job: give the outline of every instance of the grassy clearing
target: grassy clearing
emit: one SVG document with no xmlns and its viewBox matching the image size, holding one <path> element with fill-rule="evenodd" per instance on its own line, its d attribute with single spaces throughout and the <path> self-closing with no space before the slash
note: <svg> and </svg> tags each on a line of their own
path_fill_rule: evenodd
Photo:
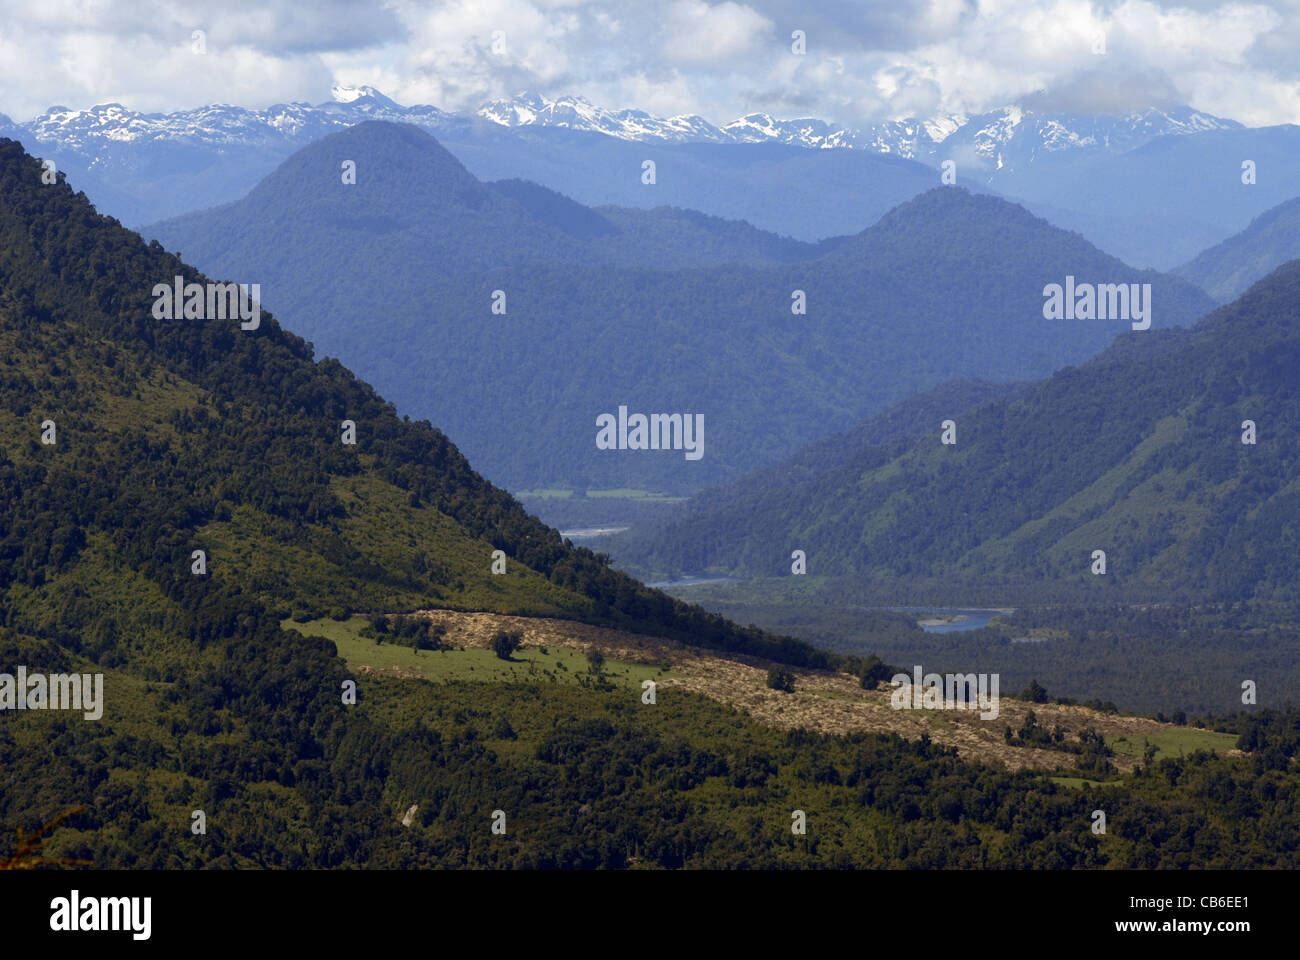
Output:
<svg viewBox="0 0 1300 960">
<path fill-rule="evenodd" d="M 1053 783 L 1073 789 L 1082 789 L 1085 787 L 1096 787 L 1106 785 L 1115 785 L 1116 782 L 1104 783 L 1100 781 L 1092 780 L 1084 778 L 1063 776 L 1059 776 L 1049 778 Z"/>
<path fill-rule="evenodd" d="M 824 690 L 813 690 L 812 693 L 816 696 L 822 697 L 827 699 L 851 702 L 856 702 L 855 698 L 849 696 L 845 694 L 834 691 Z"/>
<path fill-rule="evenodd" d="M 686 497 L 676 497 L 652 491 L 629 488 L 614 488 L 603 490 L 588 489 L 585 496 L 590 499 L 623 499 L 666 502 L 681 502 L 687 499 Z"/>
<path fill-rule="evenodd" d="M 1235 748 L 1238 737 L 1234 734 L 1218 733 L 1193 727 L 1170 727 L 1152 735 L 1108 737 L 1106 742 L 1117 754 L 1142 757 L 1148 741 L 1157 747 L 1157 758 L 1175 757 L 1181 754 L 1189 754 L 1197 750 L 1207 750 L 1222 754 Z"/>
<path fill-rule="evenodd" d="M 564 488 L 541 488 L 534 490 L 526 490 L 514 492 L 516 498 L 522 500 L 563 500 L 578 499 L 631 500 L 647 502 L 682 502 L 688 498 L 683 496 L 674 496 L 659 492 L 633 488 L 590 489 L 581 492 Z"/>
<path fill-rule="evenodd" d="M 335 643 L 339 653 L 353 670 L 368 667 L 380 672 L 402 676 L 419 676 L 432 681 L 466 680 L 484 682 L 519 682 L 544 679 L 573 682 L 582 676 L 590 676 L 586 654 L 570 647 L 548 646 L 545 653 L 538 647 L 529 646 L 516 651 L 510 661 L 500 659 L 492 651 L 480 648 L 417 651 L 410 647 L 387 642 L 381 644 L 358 633 L 367 623 L 361 616 L 342 621 L 325 618 L 302 624 L 285 621 L 284 626 L 308 635 L 323 636 Z M 633 663 L 607 658 L 602 672 L 607 680 L 639 688 L 644 680 L 662 681 L 675 675 L 656 666 Z"/>
</svg>

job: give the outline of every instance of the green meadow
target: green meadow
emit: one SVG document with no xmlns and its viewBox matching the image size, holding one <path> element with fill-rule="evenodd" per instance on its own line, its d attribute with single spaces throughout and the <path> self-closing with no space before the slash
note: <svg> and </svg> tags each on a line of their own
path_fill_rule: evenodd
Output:
<svg viewBox="0 0 1300 960">
<path fill-rule="evenodd" d="M 1198 750 L 1205 750 L 1221 754 L 1235 748 L 1239 736 L 1235 734 L 1219 733 L 1193 727 L 1170 727 L 1152 736 L 1124 736 L 1107 739 L 1107 743 L 1117 754 L 1142 757 L 1148 742 L 1157 747 L 1156 759 L 1162 759 L 1190 754 Z"/>
<path fill-rule="evenodd" d="M 586 653 L 567 647 L 549 646 L 544 649 L 531 646 L 515 651 L 510 661 L 499 659 L 492 650 L 477 648 L 420 650 L 387 640 L 381 643 L 359 634 L 368 621 L 363 617 L 355 616 L 343 621 L 324 618 L 300 624 L 287 619 L 282 626 L 310 636 L 320 636 L 332 641 L 351 669 L 368 666 L 380 671 L 411 670 L 432 681 L 466 680 L 484 682 L 518 682 L 544 679 L 571 682 L 591 675 Z M 644 680 L 660 681 L 674 675 L 658 666 L 633 663 L 606 658 L 601 672 L 606 680 L 639 688 Z"/>
</svg>

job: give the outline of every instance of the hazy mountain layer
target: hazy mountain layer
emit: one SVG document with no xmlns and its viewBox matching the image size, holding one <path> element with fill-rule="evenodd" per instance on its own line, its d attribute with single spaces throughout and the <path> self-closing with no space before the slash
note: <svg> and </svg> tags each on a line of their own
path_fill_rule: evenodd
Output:
<svg viewBox="0 0 1300 960">
<path fill-rule="evenodd" d="M 708 261 L 799 255 L 791 243 L 747 228 L 680 212 L 652 214 L 581 212 L 530 187 L 507 197 L 476 182 L 434 139 L 411 127 L 365 123 L 303 150 L 236 205 L 158 225 L 150 232 L 216 277 L 258 280 L 290 324 L 330 354 L 341 356 L 413 415 L 437 420 L 491 479 L 516 489 L 564 486 L 695 490 L 781 459 L 802 445 L 949 378 L 977 376 L 999 381 L 1035 378 L 1093 355 L 1138 319 L 1045 319 L 1045 287 L 1058 284 L 1150 284 L 1154 327 L 1190 323 L 1213 304 L 1183 279 L 1137 271 L 1010 203 L 941 187 L 897 208 L 865 231 L 806 251 L 814 258 L 773 264 L 707 266 Z M 703 453 L 676 436 L 673 450 L 633 450 L 634 435 L 614 437 L 618 450 L 598 447 L 598 419 L 622 408 L 630 431 L 632 415 L 703 415 Z M 619 251 L 701 249 L 698 270 L 618 267 Z M 342 185 L 339 170 L 347 159 L 357 162 L 357 184 Z M 594 218 L 601 216 L 619 232 L 610 236 Z"/>
</svg>

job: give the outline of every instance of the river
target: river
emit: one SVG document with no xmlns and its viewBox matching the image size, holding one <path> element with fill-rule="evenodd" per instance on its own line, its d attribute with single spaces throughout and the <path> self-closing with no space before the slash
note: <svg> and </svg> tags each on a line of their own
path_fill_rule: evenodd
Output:
<svg viewBox="0 0 1300 960">
<path fill-rule="evenodd" d="M 724 576 L 702 576 L 698 577 L 687 577 L 675 580 L 651 582 L 645 585 L 649 587 L 659 589 L 715 583 L 737 583 L 744 582 L 743 578 Z"/>
</svg>

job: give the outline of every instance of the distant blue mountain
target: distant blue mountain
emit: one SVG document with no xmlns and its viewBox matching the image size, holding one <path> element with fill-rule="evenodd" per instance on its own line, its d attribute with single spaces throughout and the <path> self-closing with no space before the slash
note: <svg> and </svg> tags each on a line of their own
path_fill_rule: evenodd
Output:
<svg viewBox="0 0 1300 960">
<path fill-rule="evenodd" d="M 555 189 L 588 205 L 611 204 L 634 207 L 679 206 L 748 222 L 773 232 L 811 241 L 860 229 L 895 205 L 938 183 L 938 173 L 920 162 L 861 151 L 819 151 L 778 143 L 702 143 L 689 140 L 695 126 L 674 137 L 652 136 L 645 140 L 612 136 L 608 126 L 504 126 L 480 116 L 460 117 L 429 106 L 402 107 L 370 88 L 334 88 L 335 101 L 315 106 L 302 103 L 282 104 L 258 111 L 222 105 L 169 114 L 141 114 L 114 103 L 79 111 L 56 106 L 19 127 L 14 137 L 73 176 L 103 211 L 133 226 L 223 204 L 242 196 L 295 151 L 323 137 L 369 119 L 409 123 L 431 132 L 481 180 L 525 179 Z M 655 186 L 642 184 L 642 163 L 649 158 L 658 164 Z"/>
<path fill-rule="evenodd" d="M 1075 229 L 1120 257 L 1139 264 L 1171 268 L 1192 258 L 1201 250 L 1245 228 L 1253 218 L 1276 205 L 1300 195 L 1300 125 L 1213 130 L 1193 135 L 1158 137 L 1130 151 L 1059 167 L 1044 165 L 1002 188 L 1017 195 L 1061 227 Z M 1255 183 L 1242 182 L 1244 161 L 1254 162 Z"/>
<path fill-rule="evenodd" d="M 1034 378 L 1088 358 L 1131 327 L 1127 320 L 1045 320 L 1043 289 L 1072 275 L 1087 283 L 1151 283 L 1155 327 L 1190 323 L 1214 304 L 1186 280 L 1132 268 L 1005 200 L 940 186 L 898 206 L 867 229 L 821 244 L 805 244 L 739 224 L 680 210 L 579 209 L 574 201 L 526 184 L 483 185 L 429 135 L 411 126 L 371 121 L 330 136 L 294 155 L 240 202 L 145 229 L 215 278 L 261 283 L 263 300 L 285 324 L 369 378 L 409 414 L 438 421 L 488 477 L 518 490 L 557 486 L 695 490 L 789 455 L 796 448 L 950 378 L 975 376 L 1002 381 Z M 702 413 L 706 428 L 704 457 L 688 461 L 681 452 L 598 449 L 597 418 L 624 405 L 630 413 Z M 797 156 L 839 163 L 911 164 L 844 151 L 804 152 Z M 795 148 L 767 144 L 776 166 L 759 159 L 751 175 L 768 177 Z M 357 184 L 339 183 L 344 158 L 357 163 Z M 740 146 L 692 144 L 672 150 L 749 150 Z M 505 297 L 506 313 L 491 312 L 495 290 Z M 798 290 L 806 300 L 806 313 L 793 312 Z M 667 179 L 675 154 L 660 153 Z"/>
</svg>

